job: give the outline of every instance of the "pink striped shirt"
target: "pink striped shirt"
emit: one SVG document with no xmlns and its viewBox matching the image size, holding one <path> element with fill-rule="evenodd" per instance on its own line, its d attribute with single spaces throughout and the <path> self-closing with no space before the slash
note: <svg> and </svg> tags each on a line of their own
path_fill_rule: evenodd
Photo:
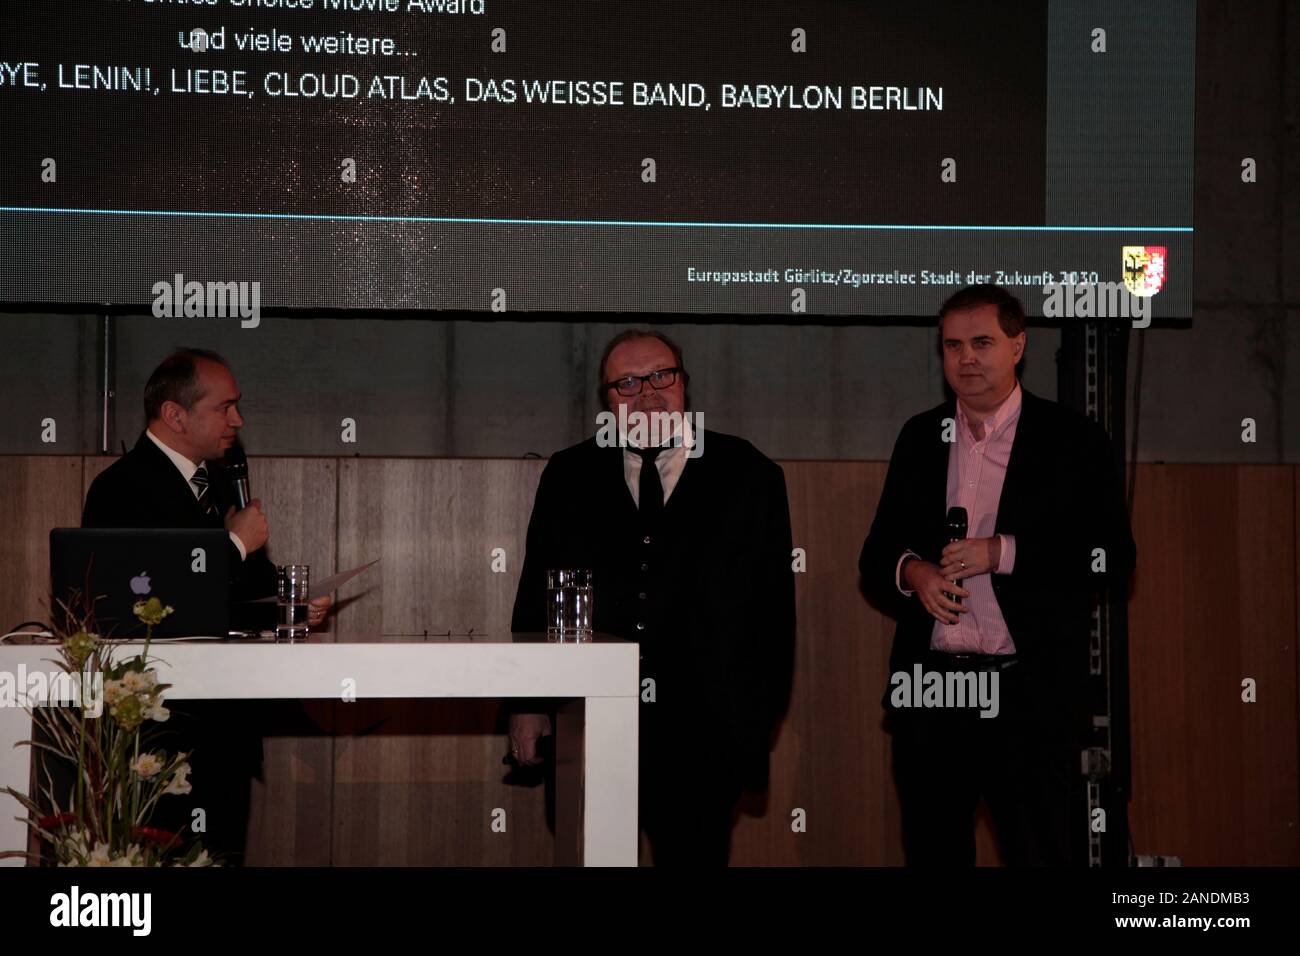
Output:
<svg viewBox="0 0 1300 956">
<path fill-rule="evenodd" d="M 1010 395 L 995 411 L 984 419 L 984 437 L 977 441 L 971 431 L 971 424 L 960 399 L 957 403 L 957 438 L 949 452 L 947 484 L 947 507 L 965 507 L 968 515 L 968 538 L 993 538 L 998 507 L 1021 411 L 1021 389 L 1018 382 Z M 952 653 L 1006 654 L 1015 653 L 1015 646 L 993 591 L 991 575 L 986 573 L 962 580 L 960 585 L 972 593 L 964 601 L 971 610 L 958 615 L 957 625 L 948 625 L 935 620 L 930 649 Z M 1015 559 L 1014 536 L 1001 535 L 1001 555 L 995 573 L 1011 573 Z"/>
</svg>

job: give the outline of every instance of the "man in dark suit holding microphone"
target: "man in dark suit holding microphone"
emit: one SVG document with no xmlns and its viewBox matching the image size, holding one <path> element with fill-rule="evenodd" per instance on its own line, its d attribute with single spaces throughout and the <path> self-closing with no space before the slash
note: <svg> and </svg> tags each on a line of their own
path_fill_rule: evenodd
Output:
<svg viewBox="0 0 1300 956">
<path fill-rule="evenodd" d="M 146 426 L 132 449 L 93 480 L 83 509 L 83 528 L 226 528 L 230 538 L 232 578 L 231 600 L 232 618 L 241 626 L 273 626 L 275 609 L 259 605 L 250 610 L 243 602 L 275 593 L 276 570 L 263 549 L 269 538 L 269 525 L 259 499 L 244 503 L 234 501 L 235 490 L 222 462 L 227 451 L 237 443 L 237 431 L 245 423 L 236 406 L 241 396 L 227 362 L 214 352 L 184 348 L 167 357 L 150 376 L 143 395 Z"/>
<path fill-rule="evenodd" d="M 81 524 L 87 528 L 225 528 L 229 532 L 231 621 L 240 629 L 273 628 L 276 604 L 246 602 L 276 593 L 277 570 L 265 553 L 270 528 L 260 500 L 242 501 L 223 460 L 244 423 L 237 406 L 241 396 L 229 364 L 217 353 L 187 347 L 171 354 L 152 372 L 144 391 L 145 429 L 132 449 L 95 478 L 87 494 Z M 178 830 L 191 824 L 190 807 L 204 808 L 207 831 L 199 834 L 206 846 L 226 855 L 227 863 L 239 862 L 244 851 L 249 808 L 249 781 L 262 761 L 259 730 L 240 718 L 248 703 L 187 701 L 180 708 L 190 722 L 173 730 L 181 739 L 169 742 L 169 748 L 192 751 L 193 796 L 169 796 L 159 806 L 164 829 Z M 332 601 L 327 594 L 310 601 L 309 626 L 322 624 Z"/>
<path fill-rule="evenodd" d="M 877 606 L 899 622 L 890 659 L 891 691 L 885 694 L 908 865 L 973 865 L 975 809 L 982 797 L 988 806 L 1007 865 L 1067 865 L 1074 862 L 1070 826 L 1085 826 L 1082 813 L 1071 819 L 1071 777 L 1078 775 L 1085 712 L 1079 691 L 1087 671 L 1088 637 L 1093 594 L 1108 587 L 1122 588 L 1135 564 L 1135 551 L 1111 445 L 1104 431 L 1084 417 L 1023 390 L 1015 373 L 1026 345 L 1024 309 L 1013 295 L 995 285 L 963 288 L 944 303 L 939 318 L 945 378 L 956 398 L 908 420 L 898 437 L 880 501 L 859 561 L 864 590 Z M 928 674 L 976 676 L 998 691 L 991 715 L 941 699 L 939 706 L 918 706 L 918 697 L 898 691 L 910 679 Z M 965 511 L 965 534 L 949 527 Z"/>
<path fill-rule="evenodd" d="M 641 414 L 676 413 L 677 432 L 637 437 L 635 423 L 611 442 L 595 437 L 553 455 L 541 477 L 530 522 L 512 624 L 514 631 L 545 631 L 546 571 L 556 568 L 593 571 L 594 630 L 640 642 L 643 688 L 653 681 L 653 700 L 643 690 L 640 723 L 641 824 L 651 844 L 655 866 L 727 864 L 736 804 L 742 790 L 766 790 L 771 739 L 788 702 L 794 647 L 794 588 L 787 493 L 782 469 L 743 439 L 703 429 L 702 420 L 686 413 L 686 371 L 680 348 L 662 334 L 631 330 L 611 340 L 600 363 L 600 402 L 621 422 Z M 513 758 L 526 767 L 539 763 L 538 740 L 552 732 L 548 714 L 519 712 L 510 719 Z"/>
</svg>

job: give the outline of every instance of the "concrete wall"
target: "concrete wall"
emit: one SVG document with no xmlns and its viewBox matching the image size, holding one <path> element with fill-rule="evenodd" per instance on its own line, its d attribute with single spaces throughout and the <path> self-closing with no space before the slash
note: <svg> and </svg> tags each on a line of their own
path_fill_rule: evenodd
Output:
<svg viewBox="0 0 1300 956">
<path fill-rule="evenodd" d="M 621 326 L 604 324 L 500 321 L 393 321 L 362 319 L 265 319 L 256 331 L 195 324 L 191 336 L 178 329 L 176 320 L 130 317 L 115 320 L 118 354 L 113 435 L 131 444 L 143 423 L 140 395 L 149 372 L 172 346 L 184 343 L 214 348 L 231 360 L 244 396 L 245 444 L 254 454 L 411 456 L 545 456 L 594 432 L 596 366 L 605 343 Z M 934 331 L 928 328 L 659 324 L 680 342 L 692 373 L 691 400 L 711 428 L 745 435 L 774 458 L 887 459 L 900 423 L 940 395 L 942 376 Z M 38 390 L 14 397 L 17 413 L 0 426 L 4 452 L 78 453 L 98 451 L 99 432 L 95 394 L 95 336 L 100 322 L 92 317 L 21 317 L 8 320 L 33 354 L 49 353 Z M 1054 397 L 1056 329 L 1035 334 L 1026 386 Z M 60 421 L 57 448 L 40 443 L 40 420 L 48 415 Z M 342 445 L 340 422 L 345 416 L 357 420 L 357 444 Z M 25 364 L 16 351 L 8 353 L 13 382 Z"/>
</svg>

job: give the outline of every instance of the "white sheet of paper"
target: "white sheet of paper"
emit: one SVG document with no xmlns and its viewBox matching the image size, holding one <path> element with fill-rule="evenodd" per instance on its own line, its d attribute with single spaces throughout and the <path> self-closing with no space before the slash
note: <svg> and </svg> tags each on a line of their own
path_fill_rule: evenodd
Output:
<svg viewBox="0 0 1300 956">
<path fill-rule="evenodd" d="M 377 559 L 349 570 L 341 572 L 326 578 L 319 582 L 309 581 L 309 592 L 312 598 L 327 594 L 331 594 L 345 583 L 365 570 L 377 563 L 381 559 Z M 277 597 L 273 595 L 248 603 L 267 603 L 276 601 Z"/>
</svg>

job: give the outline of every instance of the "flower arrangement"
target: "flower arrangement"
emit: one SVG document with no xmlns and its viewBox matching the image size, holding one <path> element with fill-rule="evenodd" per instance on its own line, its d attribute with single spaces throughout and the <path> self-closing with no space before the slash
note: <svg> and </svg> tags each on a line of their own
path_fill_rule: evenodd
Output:
<svg viewBox="0 0 1300 956">
<path fill-rule="evenodd" d="M 147 629 L 141 653 L 125 660 L 116 660 L 125 642 L 108 640 L 96 633 L 92 606 L 80 614 L 61 602 L 65 626 L 53 630 L 59 641 L 59 657 L 52 662 L 68 675 L 79 699 L 71 706 L 28 707 L 44 739 L 25 742 L 75 769 L 75 784 L 66 796 L 71 805 L 65 809 L 47 766 L 42 790 L 50 813 L 45 813 L 37 800 L 10 787 L 3 788 L 28 810 L 28 826 L 51 848 L 59 866 L 208 866 L 216 863 L 196 841 L 186 845 L 182 835 L 149 826 L 157 804 L 169 795 L 190 793 L 188 753 L 169 754 L 155 743 L 157 725 L 170 719 L 163 697 L 170 685 L 159 682 L 148 652 L 153 628 L 175 610 L 154 597 L 135 603 L 133 611 Z M 0 858 L 35 856 L 21 851 L 0 852 Z"/>
</svg>

